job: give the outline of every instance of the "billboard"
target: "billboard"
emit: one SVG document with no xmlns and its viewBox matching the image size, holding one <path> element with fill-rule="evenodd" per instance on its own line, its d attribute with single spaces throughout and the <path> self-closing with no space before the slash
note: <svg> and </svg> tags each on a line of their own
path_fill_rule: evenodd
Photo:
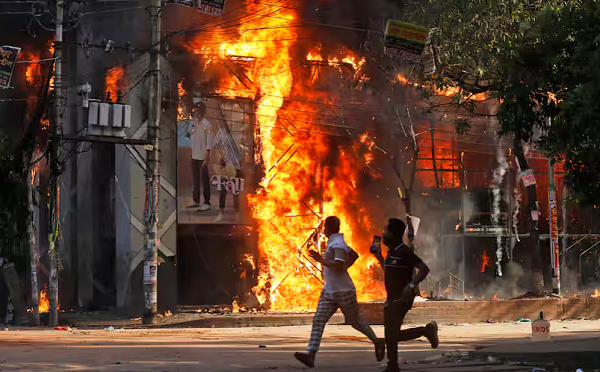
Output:
<svg viewBox="0 0 600 372">
<path fill-rule="evenodd" d="M 245 100 L 235 100 L 218 97 L 202 99 L 206 109 L 204 115 L 196 113 L 189 118 L 178 123 L 178 146 L 177 165 L 178 224 L 248 224 L 252 221 L 247 206 L 247 194 L 254 192 L 254 144 L 253 135 L 254 125 L 253 102 Z"/>
<path fill-rule="evenodd" d="M 560 268 L 559 251 L 558 228 L 557 200 L 556 192 L 554 189 L 549 192 L 549 211 L 550 233 L 551 257 L 552 267 L 555 275 L 558 279 L 560 276 Z"/>
<path fill-rule="evenodd" d="M 13 72 L 21 49 L 17 47 L 7 46 L 2 46 L 0 49 L 0 88 L 4 89 L 9 88 Z"/>
<path fill-rule="evenodd" d="M 202 13 L 218 16 L 222 16 L 225 4 L 225 0 L 164 0 L 164 4 L 174 4 L 186 6 L 195 8 Z"/>
<path fill-rule="evenodd" d="M 203 13 L 211 15 L 221 16 L 223 15 L 223 11 L 225 4 L 225 0 L 198 0 L 198 10 Z"/>
<path fill-rule="evenodd" d="M 394 20 L 388 20 L 385 31 L 384 50 L 385 54 L 395 55 L 400 57 L 417 63 L 421 62 L 421 56 L 429 38 L 430 29 L 425 27 L 411 24 Z"/>
</svg>

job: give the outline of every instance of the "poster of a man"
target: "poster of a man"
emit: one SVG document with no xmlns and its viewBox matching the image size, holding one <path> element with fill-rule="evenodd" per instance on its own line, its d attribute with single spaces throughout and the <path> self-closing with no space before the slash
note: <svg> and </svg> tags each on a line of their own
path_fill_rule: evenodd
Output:
<svg viewBox="0 0 600 372">
<path fill-rule="evenodd" d="M 209 224 L 213 223 L 236 224 L 244 224 L 249 222 L 246 201 L 249 183 L 246 178 L 249 174 L 248 170 L 252 168 L 253 159 L 252 148 L 252 117 L 243 103 L 221 98 L 207 98 L 193 97 L 193 106 L 189 119 L 178 122 L 178 220 L 180 224 Z"/>
</svg>

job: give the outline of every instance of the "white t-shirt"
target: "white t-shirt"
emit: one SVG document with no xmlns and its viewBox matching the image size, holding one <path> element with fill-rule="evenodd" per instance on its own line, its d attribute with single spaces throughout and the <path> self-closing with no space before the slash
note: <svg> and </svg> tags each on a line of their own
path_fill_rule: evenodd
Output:
<svg viewBox="0 0 600 372">
<path fill-rule="evenodd" d="M 332 293 L 356 291 L 354 284 L 347 271 L 348 270 L 338 271 L 327 267 L 323 267 L 325 280 L 324 291 L 328 293 Z M 349 260 L 349 249 L 343 238 L 343 234 L 338 233 L 330 235 L 327 245 L 327 249 L 324 256 L 325 260 L 330 260 L 346 262 Z"/>
<path fill-rule="evenodd" d="M 192 155 L 192 159 L 197 160 L 205 160 L 206 156 L 206 151 L 212 149 L 214 141 L 214 136 L 212 132 L 212 127 L 210 123 L 207 119 L 203 119 L 199 122 L 198 118 L 194 117 L 192 122 L 191 137 Z"/>
</svg>

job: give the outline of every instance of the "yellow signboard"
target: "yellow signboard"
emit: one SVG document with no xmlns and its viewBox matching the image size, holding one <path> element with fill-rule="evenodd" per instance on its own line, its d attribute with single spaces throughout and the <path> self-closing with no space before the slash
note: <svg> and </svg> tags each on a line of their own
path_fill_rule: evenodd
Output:
<svg viewBox="0 0 600 372">
<path fill-rule="evenodd" d="M 385 32 L 385 41 L 384 45 L 386 54 L 397 55 L 415 62 L 420 62 L 422 53 L 429 38 L 430 30 L 429 28 L 398 21 L 394 20 L 388 20 Z"/>
</svg>

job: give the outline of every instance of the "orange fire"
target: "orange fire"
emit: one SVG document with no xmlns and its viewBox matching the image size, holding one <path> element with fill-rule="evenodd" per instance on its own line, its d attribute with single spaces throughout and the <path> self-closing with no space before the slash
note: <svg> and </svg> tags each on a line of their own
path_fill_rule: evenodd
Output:
<svg viewBox="0 0 600 372">
<path fill-rule="evenodd" d="M 307 243 L 326 215 L 336 215 L 340 218 L 346 242 L 360 254 L 360 258 L 349 271 L 355 282 L 359 301 L 369 301 L 383 297 L 384 287 L 380 281 L 373 279 L 379 263 L 367 252 L 372 234 L 367 210 L 357 197 L 357 185 L 352 183 L 364 171 L 365 163 L 332 142 L 331 138 L 317 134 L 324 130 L 313 123 L 323 122 L 324 112 L 331 116 L 330 106 L 337 103 L 331 92 L 325 94 L 307 89 L 306 78 L 292 62 L 296 57 L 292 50 L 298 36 L 293 22 L 297 17 L 292 9 L 267 7 L 270 13 L 278 8 L 276 16 L 242 23 L 239 27 L 239 37 L 223 43 L 213 49 L 190 47 L 206 56 L 208 63 L 252 58 L 254 66 L 244 71 L 249 81 L 243 83 L 233 74 L 219 81 L 220 93 L 227 97 L 257 98 L 255 113 L 265 176 L 257 193 L 247 198 L 257 224 L 258 244 L 261 259 L 258 263 L 258 284 L 253 291 L 261 303 L 269 302 L 271 311 L 303 311 L 314 310 L 322 287 L 320 268 L 307 256 Z M 259 14 L 274 0 L 266 0 L 259 3 L 247 0 L 246 13 Z M 340 60 L 352 66 L 362 66 L 362 58 L 343 55 Z M 313 61 L 324 60 L 317 48 L 306 57 Z M 317 237 L 310 248 L 319 250 L 323 239 Z M 336 160 L 326 167 L 321 160 L 332 157 Z M 297 129 L 293 136 L 282 127 Z"/>
<path fill-rule="evenodd" d="M 485 272 L 486 267 L 489 267 L 490 256 L 489 258 L 486 253 L 485 250 L 481 256 L 482 261 L 481 268 L 480 272 L 483 273 Z"/>
<path fill-rule="evenodd" d="M 476 101 L 483 101 L 489 98 L 487 97 L 486 93 L 472 94 L 462 91 L 458 86 L 450 86 L 443 90 L 436 88 L 435 91 L 436 95 L 440 96 L 451 97 L 459 95 L 464 99 Z M 411 85 L 415 87 L 419 87 L 419 83 L 413 82 L 401 74 L 397 74 L 397 80 L 401 83 L 405 85 Z"/>
<path fill-rule="evenodd" d="M 422 290 L 420 292 L 421 297 L 424 298 L 428 298 L 428 295 L 426 291 Z"/>
<path fill-rule="evenodd" d="M 30 167 L 32 168 L 30 169 L 31 177 L 31 181 L 30 179 L 31 185 L 33 185 L 35 184 L 36 175 L 38 170 L 40 166 L 40 164 L 39 162 Z"/>
<path fill-rule="evenodd" d="M 437 183 L 441 188 L 456 188 L 460 187 L 459 166 L 459 154 L 449 149 L 437 148 L 435 151 L 435 155 L 438 183 L 437 182 L 429 149 L 427 149 L 427 155 L 422 154 L 425 158 L 418 158 L 418 168 L 417 177 L 424 187 L 431 188 L 437 187 Z M 424 138 L 420 144 L 424 146 L 431 146 L 431 141 Z"/>
<path fill-rule="evenodd" d="M 29 54 L 26 59 L 30 61 L 30 63 L 27 63 L 26 73 L 25 71 L 26 80 L 29 84 L 33 84 L 37 81 L 41 81 L 41 70 L 40 66 L 41 66 L 38 62 L 40 58 L 38 54 Z"/>
<path fill-rule="evenodd" d="M 39 313 L 45 313 L 49 312 L 49 300 L 47 296 L 47 285 L 45 285 L 43 290 L 40 292 L 39 299 Z"/>
<path fill-rule="evenodd" d="M 117 66 L 110 69 L 107 73 L 105 79 L 105 84 L 106 89 L 105 91 L 107 97 L 109 92 L 110 92 L 111 101 L 116 102 L 118 93 L 124 85 L 125 72 L 122 66 Z"/>
<path fill-rule="evenodd" d="M 312 50 L 308 52 L 306 59 L 309 61 L 323 61 L 323 56 L 322 58 L 321 51 L 322 46 L 323 45 L 319 44 Z"/>
<path fill-rule="evenodd" d="M 251 254 L 245 254 L 244 257 L 244 261 L 249 262 L 251 265 L 253 270 L 257 269 L 256 268 L 253 255 Z"/>
<path fill-rule="evenodd" d="M 48 42 L 48 50 L 50 54 L 50 55 L 54 57 L 55 48 L 54 47 L 54 39 Z M 54 83 L 55 75 L 54 77 L 55 67 L 53 67 L 52 74 L 52 75 L 50 78 L 49 87 L 52 88 L 54 87 Z"/>
<path fill-rule="evenodd" d="M 494 295 L 492 299 L 492 301 L 498 301 L 497 293 L 495 294 Z"/>
<path fill-rule="evenodd" d="M 44 289 L 40 292 L 38 305 L 39 307 L 39 313 L 48 313 L 50 309 L 50 307 L 48 295 L 48 290 L 47 285 L 44 285 Z M 60 304 L 57 304 L 57 310 L 60 310 Z"/>
<path fill-rule="evenodd" d="M 593 298 L 599 298 L 600 296 L 600 291 L 597 289 L 595 289 L 594 292 L 595 293 L 590 296 Z"/>
<path fill-rule="evenodd" d="M 186 120 L 186 116 L 184 114 L 184 109 L 182 105 L 182 100 L 183 96 L 187 93 L 183 87 L 183 78 L 178 84 L 178 107 L 177 111 L 178 115 L 178 121 Z"/>
</svg>

